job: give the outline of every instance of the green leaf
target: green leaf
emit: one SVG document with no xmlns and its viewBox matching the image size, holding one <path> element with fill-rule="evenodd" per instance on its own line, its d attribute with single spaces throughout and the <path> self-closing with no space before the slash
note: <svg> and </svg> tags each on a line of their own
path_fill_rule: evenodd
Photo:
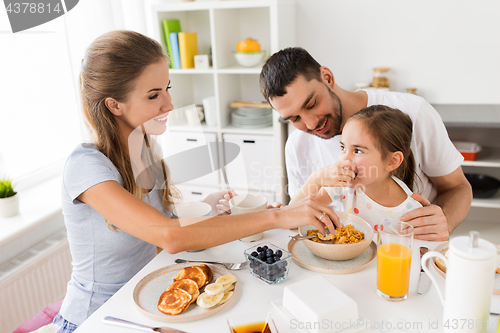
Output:
<svg viewBox="0 0 500 333">
<path fill-rule="evenodd" d="M 1 179 L 0 180 L 0 198 L 5 198 L 10 197 L 16 194 L 17 192 L 14 191 L 10 180 L 5 178 Z"/>
</svg>

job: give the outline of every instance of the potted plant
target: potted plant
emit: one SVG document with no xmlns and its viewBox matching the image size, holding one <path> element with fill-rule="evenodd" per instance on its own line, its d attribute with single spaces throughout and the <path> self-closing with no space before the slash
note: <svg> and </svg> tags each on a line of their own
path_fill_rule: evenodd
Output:
<svg viewBox="0 0 500 333">
<path fill-rule="evenodd" d="M 17 194 L 14 190 L 11 181 L 8 179 L 4 178 L 0 180 L 0 217 L 9 217 L 17 215 L 19 212 L 19 203 Z"/>
</svg>

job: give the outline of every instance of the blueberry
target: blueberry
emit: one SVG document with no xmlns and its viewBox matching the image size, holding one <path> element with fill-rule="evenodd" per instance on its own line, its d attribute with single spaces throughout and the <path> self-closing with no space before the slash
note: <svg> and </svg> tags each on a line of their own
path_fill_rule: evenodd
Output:
<svg viewBox="0 0 500 333">
<path fill-rule="evenodd" d="M 280 256 L 279 256 L 275 254 L 274 256 L 275 262 L 279 261 L 280 260 Z"/>
<path fill-rule="evenodd" d="M 275 255 L 281 258 L 281 257 L 283 254 L 283 252 L 282 251 L 278 249 L 275 253 Z"/>
<path fill-rule="evenodd" d="M 266 260 L 266 256 L 264 252 L 261 252 L 258 256 L 259 259 L 264 261 Z"/>
<path fill-rule="evenodd" d="M 275 254 L 274 253 L 272 249 L 267 249 L 266 251 L 266 255 L 267 257 L 271 257 Z"/>
<path fill-rule="evenodd" d="M 262 249 L 263 251 L 267 251 L 268 247 L 267 245 L 263 246 Z"/>
<path fill-rule="evenodd" d="M 258 255 L 259 254 L 255 251 L 254 251 L 250 254 L 254 257 L 257 257 Z"/>
<path fill-rule="evenodd" d="M 274 261 L 274 257 L 268 257 L 266 261 L 268 264 L 272 264 L 276 261 Z"/>
<path fill-rule="evenodd" d="M 263 251 L 262 247 L 259 246 L 256 250 L 258 251 L 256 252 L 262 252 Z"/>
<path fill-rule="evenodd" d="M 286 261 L 282 261 L 277 264 L 278 268 L 283 269 L 285 269 L 287 265 L 287 262 Z"/>
</svg>

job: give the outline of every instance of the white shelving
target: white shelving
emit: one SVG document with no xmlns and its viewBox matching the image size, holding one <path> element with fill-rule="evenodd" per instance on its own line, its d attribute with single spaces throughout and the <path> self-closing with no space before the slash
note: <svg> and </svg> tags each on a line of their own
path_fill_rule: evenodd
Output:
<svg viewBox="0 0 500 333">
<path fill-rule="evenodd" d="M 500 149 L 496 148 L 492 148 L 484 147 L 478 155 L 476 161 L 465 161 L 461 164 L 464 166 L 481 167 L 485 167 L 500 168 Z"/>
<path fill-rule="evenodd" d="M 465 161 L 461 164 L 465 173 L 469 173 L 484 174 L 500 180 L 500 124 L 498 115 L 500 111 L 500 106 L 482 105 L 434 105 L 442 117 L 452 141 L 459 141 L 474 142 L 482 146 L 482 150 L 478 154 L 475 161 Z M 471 204 L 471 208 L 484 209 L 500 209 L 500 192 L 497 192 L 493 197 L 484 199 L 474 198 Z M 492 216 L 485 212 L 485 216 Z"/>
<path fill-rule="evenodd" d="M 268 56 L 286 47 L 295 46 L 295 5 L 293 0 L 211 1 L 200 1 L 176 3 L 167 3 L 160 0 L 145 0 L 148 34 L 165 46 L 161 22 L 166 19 L 179 19 L 182 32 L 197 32 L 198 54 L 212 54 L 212 66 L 208 69 L 170 69 L 170 76 L 172 84 L 171 94 L 174 106 L 178 108 L 193 104 L 201 104 L 204 98 L 215 96 L 217 113 L 217 126 L 208 127 L 203 123 L 201 127 L 193 127 L 186 125 L 167 125 L 168 131 L 179 132 L 215 133 L 218 142 L 222 142 L 225 135 L 233 134 L 248 135 L 264 135 L 272 137 L 272 146 L 264 147 L 273 151 L 273 167 L 277 170 L 272 183 L 262 187 L 249 187 L 249 191 L 271 191 L 275 200 L 287 203 L 287 197 L 284 190 L 286 184 L 284 162 L 284 146 L 287 135 L 287 126 L 278 121 L 279 115 L 274 111 L 272 127 L 256 129 L 239 128 L 231 125 L 231 112 L 230 103 L 237 100 L 255 102 L 263 102 L 259 86 L 259 77 L 262 65 L 249 68 L 239 66 L 234 57 L 237 42 L 250 37 L 256 39 Z M 219 184 L 210 184 L 216 188 L 226 188 L 222 174 Z M 224 164 L 224 152 L 218 152 L 220 165 Z"/>
</svg>

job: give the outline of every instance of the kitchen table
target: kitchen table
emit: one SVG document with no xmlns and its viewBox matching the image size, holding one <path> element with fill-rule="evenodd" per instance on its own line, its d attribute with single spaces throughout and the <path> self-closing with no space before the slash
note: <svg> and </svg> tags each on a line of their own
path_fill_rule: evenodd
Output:
<svg viewBox="0 0 500 333">
<path fill-rule="evenodd" d="M 79 333 L 113 332 L 133 332 L 133 329 L 102 324 L 102 317 L 112 316 L 152 326 L 168 326 L 192 333 L 199 332 L 229 332 L 226 319 L 254 312 L 271 312 L 280 333 L 303 332 L 296 321 L 291 321 L 281 314 L 271 302 L 282 298 L 284 287 L 317 275 L 321 275 L 357 302 L 360 318 L 369 320 L 373 328 L 362 332 L 380 332 L 384 321 L 407 328 L 406 332 L 443 332 L 442 316 L 443 308 L 434 285 L 425 295 L 417 295 L 417 287 L 419 276 L 419 246 L 427 246 L 431 251 L 443 242 L 414 240 L 413 247 L 409 293 L 408 299 L 401 302 L 390 302 L 383 300 L 376 295 L 376 260 L 367 268 L 359 272 L 338 275 L 316 273 L 305 269 L 292 262 L 288 278 L 274 285 L 269 285 L 251 275 L 248 268 L 231 272 L 238 278 L 238 288 L 231 302 L 226 308 L 210 317 L 196 321 L 181 323 L 168 323 L 152 319 L 139 312 L 133 301 L 132 294 L 135 286 L 144 276 L 158 269 L 175 263 L 175 259 L 180 258 L 192 260 L 213 260 L 229 262 L 244 262 L 244 250 L 260 242 L 269 242 L 286 249 L 291 235 L 297 234 L 289 230 L 272 230 L 264 233 L 264 239 L 255 243 L 247 243 L 236 241 L 199 252 L 184 252 L 172 255 L 163 250 L 75 331 Z M 495 332 L 499 316 L 489 315 L 487 332 Z M 500 305 L 500 295 L 492 295 L 492 310 L 498 312 Z M 444 279 L 432 269 L 444 293 Z"/>
</svg>

